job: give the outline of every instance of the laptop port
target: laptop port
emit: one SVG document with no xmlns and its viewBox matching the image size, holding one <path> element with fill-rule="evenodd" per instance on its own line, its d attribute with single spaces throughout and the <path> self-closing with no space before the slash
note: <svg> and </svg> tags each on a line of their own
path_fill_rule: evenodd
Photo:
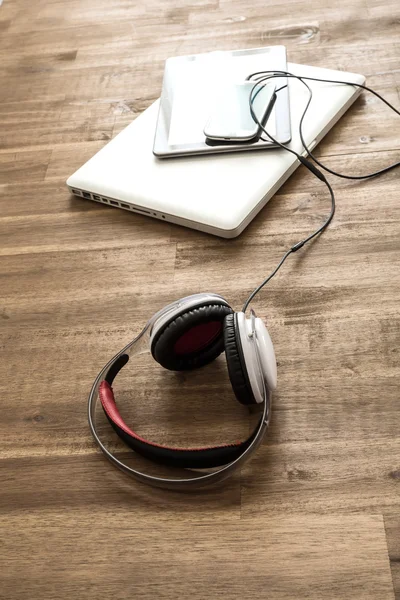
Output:
<svg viewBox="0 0 400 600">
<path fill-rule="evenodd" d="M 108 201 L 111 202 L 109 203 L 115 206 L 119 206 L 119 203 L 116 201 L 112 200 Z"/>
<path fill-rule="evenodd" d="M 101 200 L 100 196 L 93 194 L 93 199 L 97 201 L 101 201 Z"/>
<path fill-rule="evenodd" d="M 129 209 L 131 208 L 128 204 L 120 203 L 120 205 L 122 208 Z"/>
<path fill-rule="evenodd" d="M 151 215 L 151 212 L 145 209 L 144 209 L 137 207 L 132 207 L 132 209 L 133 211 L 145 214 L 147 214 Z"/>
<path fill-rule="evenodd" d="M 84 198 L 91 199 L 91 194 L 87 192 L 83 191 L 82 194 Z"/>
</svg>

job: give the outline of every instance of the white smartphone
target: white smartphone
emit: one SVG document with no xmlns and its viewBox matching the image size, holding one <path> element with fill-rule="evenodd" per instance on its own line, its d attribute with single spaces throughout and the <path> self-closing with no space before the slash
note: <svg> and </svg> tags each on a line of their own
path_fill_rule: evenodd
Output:
<svg viewBox="0 0 400 600">
<path fill-rule="evenodd" d="M 256 138 L 260 132 L 260 125 L 253 119 L 250 109 L 250 95 L 255 83 L 254 81 L 246 81 L 239 83 L 227 83 L 216 96 L 213 108 L 203 131 L 205 136 L 211 140 L 248 141 Z M 275 83 L 271 81 L 255 89 L 253 95 L 253 110 L 260 123 L 265 124 L 275 100 Z"/>
</svg>

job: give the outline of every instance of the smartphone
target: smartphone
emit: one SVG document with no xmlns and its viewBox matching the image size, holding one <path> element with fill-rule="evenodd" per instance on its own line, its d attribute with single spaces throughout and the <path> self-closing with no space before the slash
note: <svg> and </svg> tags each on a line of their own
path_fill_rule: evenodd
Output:
<svg viewBox="0 0 400 600">
<path fill-rule="evenodd" d="M 250 109 L 250 95 L 255 83 L 253 80 L 239 83 L 226 83 L 216 96 L 212 110 L 203 131 L 205 136 L 211 140 L 246 141 L 255 139 L 260 134 L 260 125 L 253 119 Z M 253 95 L 253 110 L 259 121 L 264 124 L 275 101 L 275 85 L 272 81 L 254 89 Z"/>
</svg>

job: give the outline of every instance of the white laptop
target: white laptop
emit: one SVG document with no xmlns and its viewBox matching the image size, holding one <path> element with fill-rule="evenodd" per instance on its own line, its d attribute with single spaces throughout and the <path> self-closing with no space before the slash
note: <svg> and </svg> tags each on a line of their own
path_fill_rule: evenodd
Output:
<svg viewBox="0 0 400 600">
<path fill-rule="evenodd" d="M 158 100 L 69 178 L 67 184 L 73 194 L 114 207 L 145 215 L 226 238 L 238 236 L 300 164 L 294 155 L 282 149 L 267 149 L 262 151 L 160 159 L 153 155 L 153 142 L 158 110 Z M 304 123 L 304 137 L 311 151 L 351 105 L 360 93 L 360 88 L 343 85 L 308 81 L 314 95 Z M 299 152 L 303 151 L 298 131 L 299 120 L 308 97 L 305 86 L 297 80 L 289 79 L 292 139 L 289 145 Z M 366 81 L 362 75 L 288 63 L 288 70 L 294 74 L 353 82 L 362 84 Z M 128 218 L 137 218 L 132 213 Z"/>
</svg>

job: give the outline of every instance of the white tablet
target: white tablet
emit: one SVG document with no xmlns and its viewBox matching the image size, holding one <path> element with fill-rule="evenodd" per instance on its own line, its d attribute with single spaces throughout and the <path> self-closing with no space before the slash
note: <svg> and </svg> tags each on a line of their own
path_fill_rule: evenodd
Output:
<svg viewBox="0 0 400 600">
<path fill-rule="evenodd" d="M 160 158 L 185 155 L 254 150 L 270 147 L 274 145 L 270 140 L 260 140 L 252 144 L 245 145 L 238 143 L 227 146 L 222 144 L 207 144 L 204 133 L 204 128 L 209 118 L 215 98 L 227 84 L 243 82 L 252 73 L 265 70 L 287 71 L 286 49 L 283 45 L 262 48 L 230 51 L 219 51 L 187 56 L 169 58 L 166 62 L 153 148 L 154 154 Z M 268 119 L 268 128 L 275 139 L 284 144 L 291 140 L 289 98 L 286 77 L 274 79 L 275 88 L 280 90 Z"/>
<path fill-rule="evenodd" d="M 132 213 L 126 217 L 135 219 L 136 213 L 203 231 L 226 238 L 238 236 L 300 164 L 294 155 L 282 149 L 270 149 L 258 152 L 246 152 L 185 157 L 168 160 L 156 158 L 153 153 L 153 139 L 158 111 L 158 100 L 68 179 L 67 184 L 72 192 L 78 196 L 98 202 L 108 206 L 121 208 Z M 360 93 L 360 88 L 333 83 L 323 83 L 311 81 L 307 83 L 312 88 L 313 98 L 304 123 L 304 138 L 311 150 L 348 109 Z M 289 79 L 292 126 L 293 135 L 290 146 L 298 152 L 303 152 L 298 130 L 299 121 L 308 97 L 306 88 L 296 79 Z M 288 63 L 288 70 L 299 75 L 341 80 L 363 84 L 366 79 L 361 75 Z"/>
</svg>

